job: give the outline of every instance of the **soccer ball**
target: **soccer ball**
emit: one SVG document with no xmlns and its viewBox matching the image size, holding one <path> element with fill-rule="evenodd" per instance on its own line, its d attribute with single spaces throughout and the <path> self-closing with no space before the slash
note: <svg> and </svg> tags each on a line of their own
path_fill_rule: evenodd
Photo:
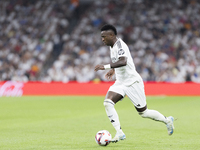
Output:
<svg viewBox="0 0 200 150">
<path fill-rule="evenodd" d="M 109 131 L 105 130 L 101 130 L 100 132 L 99 130 L 95 136 L 95 141 L 96 141 L 98 145 L 103 146 L 107 146 L 110 142 L 112 138 L 111 133 L 110 135 Z"/>
</svg>

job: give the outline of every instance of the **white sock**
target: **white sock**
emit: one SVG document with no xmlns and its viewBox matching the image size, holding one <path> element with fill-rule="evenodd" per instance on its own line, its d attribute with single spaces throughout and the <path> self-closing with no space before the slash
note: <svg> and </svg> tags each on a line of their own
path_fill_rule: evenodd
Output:
<svg viewBox="0 0 200 150">
<path fill-rule="evenodd" d="M 143 112 L 139 112 L 140 115 L 144 118 L 148 118 L 158 121 L 162 122 L 166 124 L 168 120 L 167 119 L 166 117 L 159 112 L 155 110 L 151 110 L 147 109 Z"/>
<path fill-rule="evenodd" d="M 113 126 L 117 132 L 122 131 L 121 129 L 118 115 L 114 107 L 115 103 L 111 100 L 109 99 L 105 99 L 104 102 L 104 104 L 107 115 L 111 122 Z"/>
</svg>

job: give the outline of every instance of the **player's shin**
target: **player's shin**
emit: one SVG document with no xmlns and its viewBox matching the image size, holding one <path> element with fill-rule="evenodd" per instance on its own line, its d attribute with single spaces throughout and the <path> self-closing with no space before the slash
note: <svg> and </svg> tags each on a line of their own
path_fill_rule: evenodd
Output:
<svg viewBox="0 0 200 150">
<path fill-rule="evenodd" d="M 115 129 L 117 130 L 115 131 L 120 131 L 121 129 L 118 115 L 114 107 L 115 103 L 111 100 L 109 99 L 105 99 L 104 102 L 105 109 L 108 117 L 110 120 L 110 121 Z"/>
<path fill-rule="evenodd" d="M 167 122 L 167 118 L 159 112 L 155 110 L 151 110 L 147 109 L 143 112 L 139 112 L 139 115 L 143 117 L 144 118 L 148 118 L 158 121 L 162 122 L 166 124 Z"/>
</svg>

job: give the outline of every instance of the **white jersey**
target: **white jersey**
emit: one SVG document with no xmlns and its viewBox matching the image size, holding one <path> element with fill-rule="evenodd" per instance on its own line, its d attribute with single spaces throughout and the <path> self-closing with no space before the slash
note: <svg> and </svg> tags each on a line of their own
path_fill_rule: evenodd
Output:
<svg viewBox="0 0 200 150">
<path fill-rule="evenodd" d="M 114 47 L 110 47 L 110 54 L 112 62 L 114 63 L 118 61 L 120 57 L 127 57 L 127 65 L 122 67 L 116 68 L 115 69 L 116 78 L 116 82 L 118 82 L 124 85 L 129 86 L 133 84 L 134 82 L 138 81 L 142 81 L 142 79 L 136 70 L 128 47 L 119 37 L 118 39 L 113 46 Z"/>
</svg>

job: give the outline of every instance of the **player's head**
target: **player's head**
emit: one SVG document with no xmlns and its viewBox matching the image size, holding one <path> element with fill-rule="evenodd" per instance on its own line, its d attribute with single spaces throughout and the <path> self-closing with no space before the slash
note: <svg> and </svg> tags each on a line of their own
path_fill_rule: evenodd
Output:
<svg viewBox="0 0 200 150">
<path fill-rule="evenodd" d="M 104 43 L 105 44 L 108 46 L 113 46 L 114 43 L 116 39 L 117 31 L 116 29 L 113 25 L 107 24 L 105 25 L 101 28 L 101 34 L 102 40 Z"/>
<path fill-rule="evenodd" d="M 113 25 L 108 24 L 104 25 L 101 29 L 101 31 L 106 31 L 110 30 L 116 35 L 117 35 L 117 31 L 115 27 Z"/>
</svg>

